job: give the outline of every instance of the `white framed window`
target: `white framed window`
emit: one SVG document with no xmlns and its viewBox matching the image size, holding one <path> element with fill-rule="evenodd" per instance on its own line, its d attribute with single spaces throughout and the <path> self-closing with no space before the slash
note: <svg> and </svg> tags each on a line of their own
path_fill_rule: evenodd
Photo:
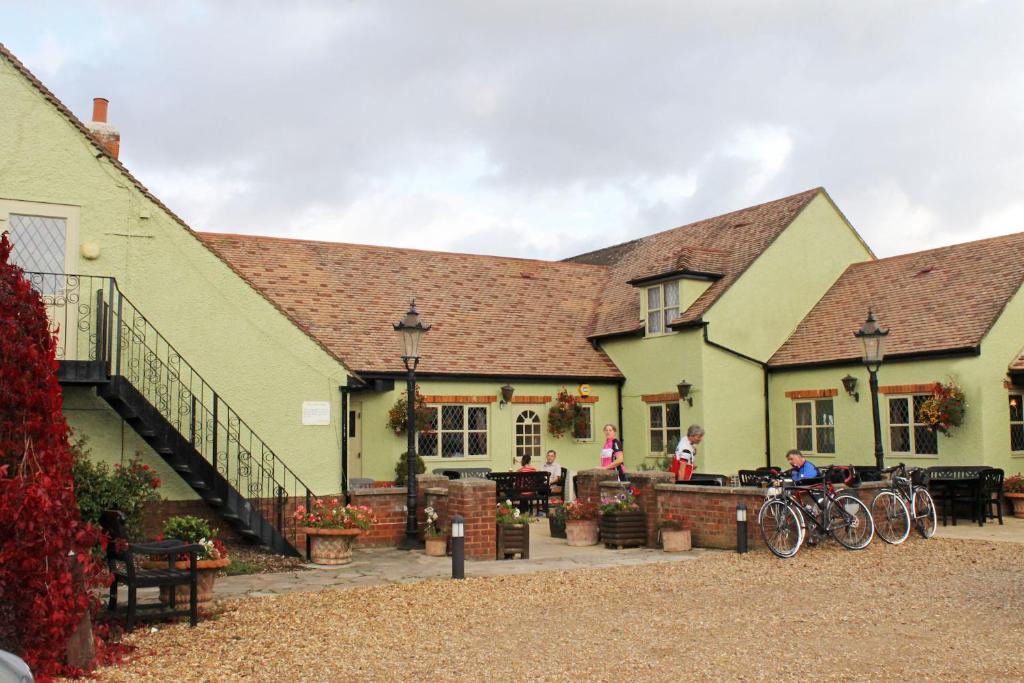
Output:
<svg viewBox="0 0 1024 683">
<path fill-rule="evenodd" d="M 679 281 L 673 281 L 647 287 L 645 291 L 646 301 L 646 322 L 645 335 L 652 336 L 664 334 L 668 331 L 668 324 L 679 316 Z"/>
<path fill-rule="evenodd" d="M 802 400 L 795 401 L 795 420 L 796 448 L 805 453 L 825 455 L 831 455 L 836 453 L 835 436 L 835 420 L 833 398 Z"/>
<path fill-rule="evenodd" d="M 576 405 L 579 412 L 579 416 L 574 425 L 573 436 L 576 441 L 585 442 L 592 442 L 594 438 L 593 413 L 593 406 L 588 404 Z"/>
<path fill-rule="evenodd" d="M 515 457 L 519 462 L 524 455 L 530 455 L 532 460 L 539 463 L 539 459 L 542 453 L 542 432 L 540 416 L 532 410 L 524 410 L 515 419 Z"/>
<path fill-rule="evenodd" d="M 888 396 L 889 448 L 890 452 L 908 455 L 938 455 L 938 444 L 936 432 L 928 425 L 920 421 L 919 414 L 921 405 L 929 398 L 931 394 L 916 394 L 904 396 Z"/>
<path fill-rule="evenodd" d="M 418 454 L 424 457 L 440 457 L 444 458 L 475 457 L 488 457 L 488 410 L 486 405 L 442 404 L 429 406 L 434 411 L 427 430 L 417 434 Z"/>
<path fill-rule="evenodd" d="M 1020 393 L 1011 393 L 1008 400 L 1009 412 L 1010 436 L 1011 451 L 1017 454 L 1024 455 L 1024 394 Z"/>
<path fill-rule="evenodd" d="M 0 199 L 0 232 L 7 230 L 14 248 L 11 257 L 12 262 L 29 271 L 53 273 L 77 273 L 79 208 L 73 206 Z"/>
<path fill-rule="evenodd" d="M 660 455 L 675 449 L 679 441 L 681 433 L 681 419 L 679 402 L 671 402 L 667 403 L 654 403 L 648 404 L 649 423 L 649 453 L 653 455 Z"/>
</svg>

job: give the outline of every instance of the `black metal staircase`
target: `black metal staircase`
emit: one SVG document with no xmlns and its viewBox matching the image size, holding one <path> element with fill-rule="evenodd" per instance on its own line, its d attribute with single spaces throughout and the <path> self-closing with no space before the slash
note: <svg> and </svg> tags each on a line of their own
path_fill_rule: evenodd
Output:
<svg viewBox="0 0 1024 683">
<path fill-rule="evenodd" d="M 47 273 L 25 273 L 27 277 L 42 295 L 53 325 L 59 327 L 58 343 L 59 377 L 62 384 L 94 386 L 97 392 L 180 476 L 244 538 L 279 553 L 296 555 L 297 525 L 291 513 L 299 502 L 309 507 L 312 492 L 250 428 L 119 290 L 115 278 Z"/>
</svg>

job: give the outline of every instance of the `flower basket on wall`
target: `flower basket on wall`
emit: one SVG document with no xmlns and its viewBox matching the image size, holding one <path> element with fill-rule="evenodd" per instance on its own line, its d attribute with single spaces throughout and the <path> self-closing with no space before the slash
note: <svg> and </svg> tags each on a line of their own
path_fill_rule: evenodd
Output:
<svg viewBox="0 0 1024 683">
<path fill-rule="evenodd" d="M 932 396 L 925 400 L 919 408 L 917 417 L 919 421 L 929 426 L 934 430 L 950 437 L 952 429 L 962 424 L 966 410 L 965 395 L 961 387 L 951 380 L 946 384 L 936 383 L 933 389 Z"/>
</svg>

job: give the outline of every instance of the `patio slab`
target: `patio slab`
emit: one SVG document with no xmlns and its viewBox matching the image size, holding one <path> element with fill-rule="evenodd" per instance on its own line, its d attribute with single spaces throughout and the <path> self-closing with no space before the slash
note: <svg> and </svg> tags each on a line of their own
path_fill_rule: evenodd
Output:
<svg viewBox="0 0 1024 683">
<path fill-rule="evenodd" d="M 935 537 L 960 539 L 1020 543 L 1024 543 L 1024 519 L 1004 515 L 1004 525 L 999 525 L 997 521 L 989 521 L 984 526 L 980 526 L 975 522 L 968 519 L 958 518 L 956 527 L 950 523 L 943 527 L 940 521 L 936 531 Z"/>
</svg>

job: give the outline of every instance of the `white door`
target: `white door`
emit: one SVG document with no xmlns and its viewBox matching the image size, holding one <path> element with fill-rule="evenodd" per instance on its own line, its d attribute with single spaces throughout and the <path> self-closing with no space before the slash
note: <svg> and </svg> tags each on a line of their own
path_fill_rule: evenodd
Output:
<svg viewBox="0 0 1024 683">
<path fill-rule="evenodd" d="M 348 476 L 349 480 L 362 477 L 362 450 L 361 427 L 361 403 L 350 403 L 348 408 L 347 445 Z"/>
<path fill-rule="evenodd" d="M 77 273 L 78 265 L 78 207 L 0 199 L 0 232 L 7 231 L 13 247 L 10 261 L 29 272 L 46 274 L 29 276 L 32 284 L 43 296 L 52 324 L 61 328 L 58 349 L 58 359 L 81 359 L 75 344 L 81 316 L 92 309 L 92 285 L 84 286 L 81 278 L 68 278 L 63 275 Z"/>
</svg>

